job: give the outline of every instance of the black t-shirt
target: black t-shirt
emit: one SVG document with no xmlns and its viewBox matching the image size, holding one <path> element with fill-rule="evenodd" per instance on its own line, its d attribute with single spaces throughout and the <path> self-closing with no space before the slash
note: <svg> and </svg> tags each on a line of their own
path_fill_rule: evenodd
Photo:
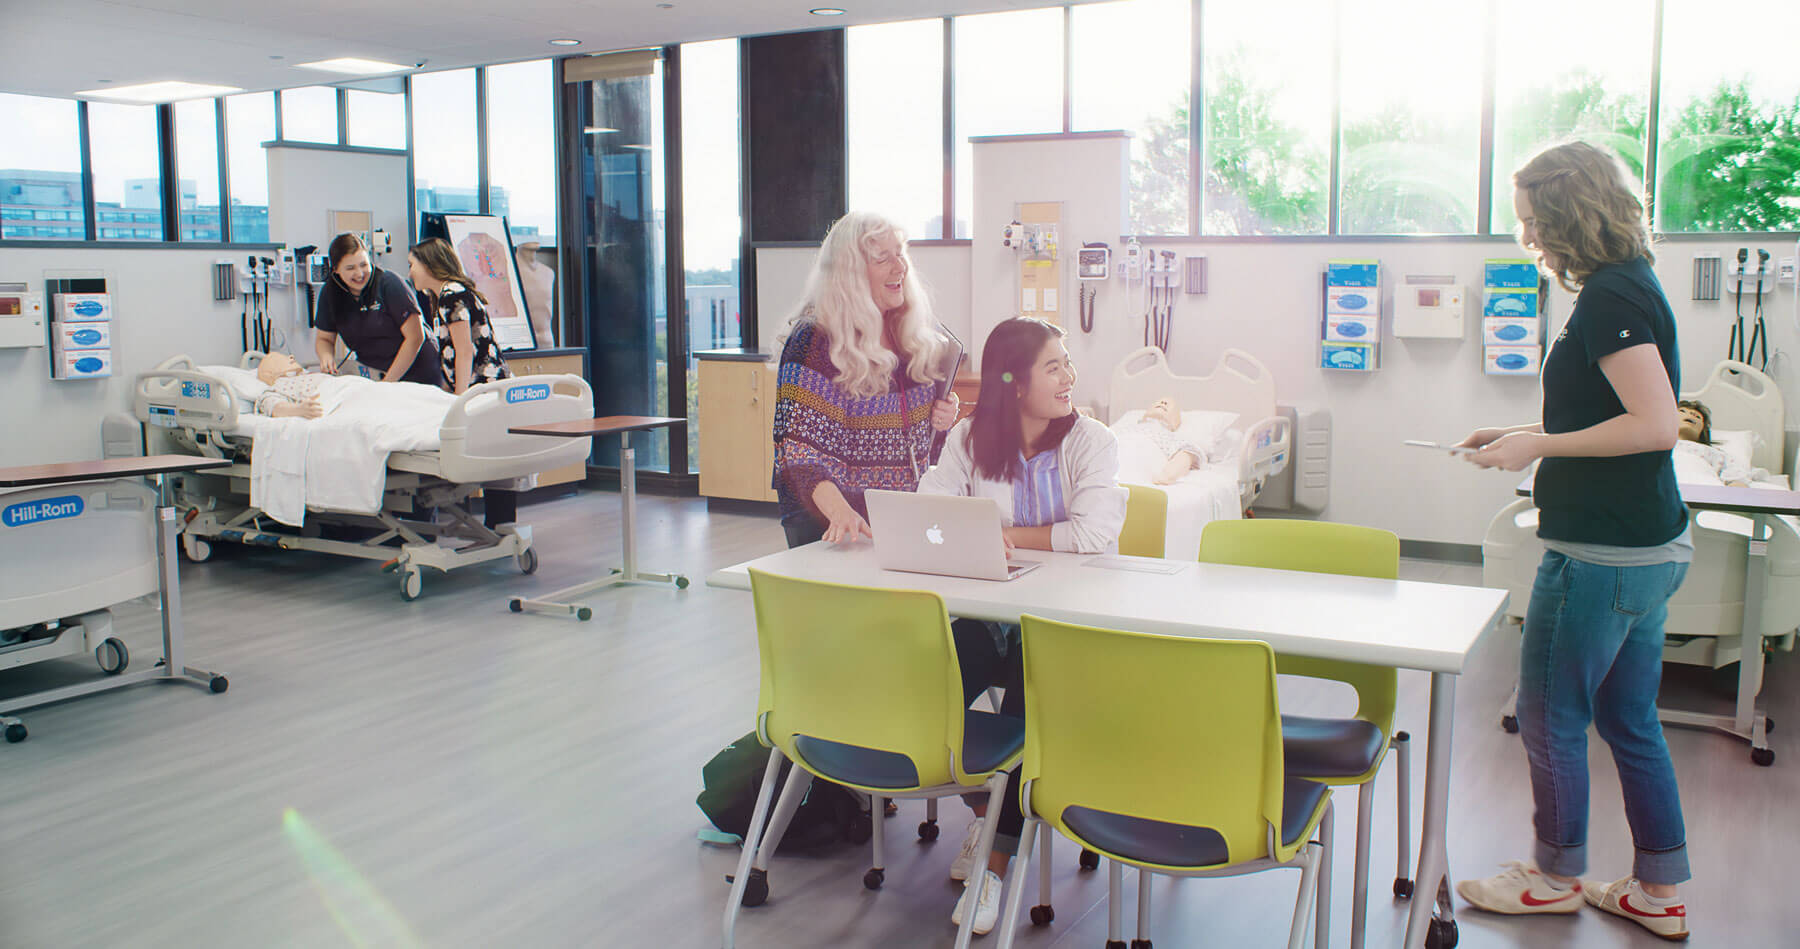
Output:
<svg viewBox="0 0 1800 949">
<path fill-rule="evenodd" d="M 404 341 L 402 327 L 408 320 L 419 321 L 421 311 L 412 291 L 396 273 L 376 268 L 360 294 L 351 295 L 334 274 L 326 284 L 317 306 L 315 324 L 318 329 L 339 335 L 360 362 L 369 368 L 386 372 Z M 403 378 L 408 381 L 437 386 L 441 384 L 440 360 L 431 335 L 426 334 L 421 347 Z"/>
<path fill-rule="evenodd" d="M 1584 282 L 1567 325 L 1552 345 L 1543 365 L 1543 428 L 1548 435 L 1581 430 L 1625 413 L 1624 406 L 1597 364 L 1602 357 L 1647 342 L 1656 345 L 1674 391 L 1680 392 L 1680 374 L 1674 315 L 1648 261 L 1641 259 L 1603 266 Z M 1687 525 L 1686 509 L 1681 502 L 1669 450 L 1603 458 L 1544 458 L 1535 475 L 1534 499 L 1540 511 L 1538 535 L 1546 539 L 1629 547 L 1655 547 L 1677 538 Z"/>
</svg>

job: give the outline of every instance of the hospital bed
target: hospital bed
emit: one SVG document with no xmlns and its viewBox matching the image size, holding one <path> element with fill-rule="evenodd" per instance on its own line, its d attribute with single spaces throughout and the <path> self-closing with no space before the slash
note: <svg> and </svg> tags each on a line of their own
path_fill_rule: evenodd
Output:
<svg viewBox="0 0 1800 949">
<path fill-rule="evenodd" d="M 1664 661 L 1721 668 L 1741 660 L 1752 519 L 1720 511 L 1699 511 L 1689 515 L 1695 554 L 1682 586 L 1669 602 Z M 1682 394 L 1682 399 L 1697 399 L 1709 407 L 1715 441 L 1722 441 L 1721 433 L 1746 432 L 1751 464 L 1776 476 L 1771 481 L 1784 488 L 1792 476 L 1783 458 L 1785 420 L 1782 395 L 1770 377 L 1745 363 L 1724 360 L 1715 367 L 1699 390 Z M 1506 612 L 1510 620 L 1522 621 L 1543 549 L 1536 535 L 1537 511 L 1529 497 L 1507 504 L 1491 521 L 1483 541 L 1483 585 L 1511 590 Z M 1800 615 L 1800 521 L 1785 516 L 1764 518 L 1769 533 L 1764 561 L 1768 581 L 1762 585 L 1760 635 L 1791 651 Z M 1510 732 L 1518 728 L 1509 703 L 1501 722 Z M 1760 675 L 1749 688 L 1760 692 Z"/>
<path fill-rule="evenodd" d="M 483 484 L 515 482 L 555 468 L 586 461 L 588 443 L 510 435 L 508 428 L 593 418 L 592 393 L 586 381 L 571 375 L 528 376 L 477 385 L 457 397 L 425 387 L 390 389 L 390 384 L 350 380 L 386 397 L 403 395 L 408 401 L 404 418 L 362 417 L 341 407 L 316 420 L 267 418 L 250 411 L 257 386 L 253 370 L 259 355 L 252 353 L 238 367 L 198 366 L 185 356 L 176 356 L 137 378 L 133 408 L 152 450 L 178 451 L 234 460 L 232 467 L 177 478 L 175 499 L 184 519 L 181 550 L 194 561 L 207 560 L 217 540 L 289 550 L 308 550 L 380 561 L 398 573 L 403 599 L 421 596 L 425 567 L 444 571 L 509 557 L 528 575 L 538 566 L 528 524 L 488 529 L 467 505 Z M 289 477 L 305 477 L 306 504 L 301 524 L 280 524 L 255 501 Z M 286 434 L 307 438 L 304 473 L 253 463 L 256 438 L 279 439 Z M 357 466 L 373 466 L 374 483 L 323 488 L 347 458 Z M 374 535 L 355 541 L 323 536 L 334 525 L 362 528 Z M 338 458 L 339 464 L 319 464 L 319 458 Z"/>
<path fill-rule="evenodd" d="M 1109 385 L 1108 423 L 1115 426 L 1162 397 L 1174 397 L 1182 410 L 1184 435 L 1194 425 L 1205 425 L 1202 448 L 1215 447 L 1222 460 L 1205 464 L 1169 485 L 1152 485 L 1147 468 L 1156 461 L 1122 439 L 1120 481 L 1165 496 L 1167 513 L 1164 556 L 1189 560 L 1197 557 L 1200 532 L 1210 520 L 1238 518 L 1253 503 L 1270 477 L 1284 470 L 1290 457 L 1292 423 L 1277 412 L 1274 379 L 1264 364 L 1242 350 L 1225 349 L 1210 375 L 1178 376 L 1167 363 L 1165 354 L 1157 347 L 1144 347 L 1126 356 L 1115 368 Z"/>
</svg>

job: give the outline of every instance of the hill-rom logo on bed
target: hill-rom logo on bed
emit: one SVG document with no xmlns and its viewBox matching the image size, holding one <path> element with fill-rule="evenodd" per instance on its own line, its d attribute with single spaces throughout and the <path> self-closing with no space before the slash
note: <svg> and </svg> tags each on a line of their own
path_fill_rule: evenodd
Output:
<svg viewBox="0 0 1800 949">
<path fill-rule="evenodd" d="M 522 385 L 509 388 L 506 392 L 506 400 L 509 404 L 525 402 L 546 400 L 550 397 L 551 391 L 549 384 L 534 384 L 532 385 Z"/>
<path fill-rule="evenodd" d="M 196 398 L 204 400 L 210 399 L 210 383 L 190 381 L 182 381 L 180 390 L 182 398 Z"/>
<path fill-rule="evenodd" d="M 6 507 L 0 514 L 0 519 L 7 527 L 17 527 L 52 520 L 76 517 L 84 512 L 84 503 L 80 496 L 62 496 L 17 503 Z"/>
</svg>

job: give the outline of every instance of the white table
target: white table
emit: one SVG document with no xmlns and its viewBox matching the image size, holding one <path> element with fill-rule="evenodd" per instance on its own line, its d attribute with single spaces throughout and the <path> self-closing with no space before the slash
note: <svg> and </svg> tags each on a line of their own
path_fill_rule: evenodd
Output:
<svg viewBox="0 0 1800 949">
<path fill-rule="evenodd" d="M 820 542 L 724 568 L 708 577 L 708 586 L 748 591 L 750 567 L 787 577 L 889 589 L 924 589 L 940 594 L 952 615 L 1014 623 L 1025 612 L 1061 621 L 1171 635 L 1261 640 L 1281 652 L 1431 672 L 1426 786 L 1416 884 L 1404 945 L 1425 946 L 1435 895 L 1447 892 L 1447 801 L 1456 682 L 1476 644 L 1501 620 L 1508 596 L 1504 590 L 1410 581 L 1387 580 L 1209 564 L 1181 564 L 1174 575 L 1087 567 L 1093 556 L 1029 551 L 1022 556 L 1045 561 L 1045 566 L 1011 581 L 997 582 L 884 571 L 867 543 L 838 549 Z"/>
</svg>

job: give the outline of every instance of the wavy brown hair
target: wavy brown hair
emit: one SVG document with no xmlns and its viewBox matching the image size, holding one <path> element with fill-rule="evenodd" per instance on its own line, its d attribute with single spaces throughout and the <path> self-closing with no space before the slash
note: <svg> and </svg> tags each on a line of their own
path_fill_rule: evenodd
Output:
<svg viewBox="0 0 1800 949">
<path fill-rule="evenodd" d="M 1614 154 L 1579 140 L 1547 148 L 1531 158 L 1512 175 L 1514 186 L 1526 193 L 1534 215 L 1535 241 L 1526 242 L 1522 223 L 1519 232 L 1521 246 L 1538 253 L 1541 265 L 1572 293 L 1601 266 L 1642 258 L 1654 262 L 1644 203 L 1629 184 L 1629 173 Z"/>
<path fill-rule="evenodd" d="M 476 287 L 476 281 L 464 272 L 462 263 L 455 250 L 449 242 L 441 238 L 433 237 L 420 242 L 412 247 L 410 252 L 432 276 L 442 281 L 458 283 L 475 295 L 482 304 L 487 304 L 488 300 Z"/>
</svg>

